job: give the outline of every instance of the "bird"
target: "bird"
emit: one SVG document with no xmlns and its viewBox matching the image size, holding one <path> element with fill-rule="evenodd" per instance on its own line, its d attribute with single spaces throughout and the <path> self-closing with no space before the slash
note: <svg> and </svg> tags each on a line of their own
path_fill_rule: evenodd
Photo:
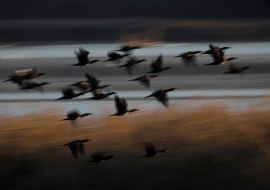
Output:
<svg viewBox="0 0 270 190">
<path fill-rule="evenodd" d="M 105 161 L 113 158 L 117 156 L 115 155 L 109 155 L 109 156 L 106 154 L 102 152 L 98 152 L 90 155 L 92 159 L 92 160 L 88 162 L 103 162 Z"/>
<path fill-rule="evenodd" d="M 115 50 L 117 51 L 121 51 L 127 53 L 131 51 L 136 49 L 140 49 L 142 47 L 136 46 L 125 45 L 121 46 L 119 50 Z"/>
<path fill-rule="evenodd" d="M 119 54 L 114 51 L 110 52 L 107 53 L 109 54 L 107 54 L 109 58 L 109 59 L 104 61 L 102 62 L 114 61 L 118 61 L 123 58 L 130 55 L 131 54 Z"/>
<path fill-rule="evenodd" d="M 90 60 L 88 59 L 88 55 L 91 53 L 87 51 L 83 48 L 81 46 L 79 49 L 79 52 L 75 51 L 75 53 L 77 56 L 79 63 L 71 65 L 72 66 L 89 66 L 87 65 L 91 64 L 101 61 L 99 60 Z"/>
<path fill-rule="evenodd" d="M 163 57 L 161 53 L 154 62 L 154 60 L 153 59 L 151 64 L 150 66 L 153 70 L 147 73 L 158 73 L 166 70 L 172 68 L 170 67 L 166 67 L 162 68 Z"/>
<path fill-rule="evenodd" d="M 62 92 L 64 96 L 58 99 L 55 100 L 67 99 L 71 99 L 85 94 L 85 92 L 78 93 L 76 94 L 74 93 L 72 88 L 65 88 L 67 89 L 63 89 Z"/>
<path fill-rule="evenodd" d="M 158 151 L 156 149 L 153 143 L 146 142 L 148 143 L 142 143 L 143 147 L 144 146 L 146 153 L 146 155 L 141 157 L 141 158 L 146 157 L 153 157 L 158 155 L 162 153 L 168 152 L 168 150 L 166 149 Z"/>
<path fill-rule="evenodd" d="M 230 47 L 224 47 L 220 48 L 217 46 L 215 46 L 211 44 L 209 44 L 209 50 L 206 51 L 200 54 L 212 54 L 217 51 L 222 51 L 232 48 Z"/>
<path fill-rule="evenodd" d="M 66 120 L 70 120 L 73 121 L 78 119 L 81 118 L 85 117 L 86 116 L 92 115 L 92 113 L 87 113 L 81 114 L 76 110 L 68 112 L 66 116 L 68 117 L 60 121 Z"/>
<path fill-rule="evenodd" d="M 157 101 L 162 103 L 165 107 L 168 107 L 169 106 L 169 102 L 167 94 L 168 92 L 173 91 L 179 88 L 169 88 L 171 89 L 163 90 L 165 89 L 158 90 L 151 94 L 151 95 L 144 97 L 146 98 L 151 97 L 155 97 Z"/>
<path fill-rule="evenodd" d="M 145 59 L 138 60 L 135 58 L 130 58 L 124 65 L 118 66 L 121 67 L 126 67 L 127 70 L 129 75 L 131 76 L 133 73 L 133 66 L 145 61 L 147 60 Z"/>
<path fill-rule="evenodd" d="M 92 140 L 84 139 L 86 140 L 76 140 L 71 142 L 61 146 L 68 146 L 71 151 L 73 158 L 76 159 L 77 159 L 80 152 L 81 155 L 85 155 L 85 149 L 83 143 L 90 141 Z"/>
<path fill-rule="evenodd" d="M 150 87 L 150 82 L 152 78 L 155 78 L 160 76 L 162 75 L 144 75 L 146 76 L 141 76 L 141 77 L 130 80 L 131 81 L 139 81 L 141 85 L 142 85 L 146 88 L 149 89 Z"/>
<path fill-rule="evenodd" d="M 127 109 L 128 104 L 127 103 L 125 99 L 123 98 L 119 98 L 116 94 L 115 97 L 115 104 L 117 112 L 118 113 L 116 113 L 110 116 L 123 116 L 127 114 L 129 114 L 133 112 L 140 111 L 136 109 L 128 110 Z"/>
<path fill-rule="evenodd" d="M 106 98 L 110 96 L 110 95 L 117 94 L 114 92 L 110 92 L 106 94 L 94 92 L 93 95 L 93 97 L 87 99 L 100 100 L 105 99 Z"/>
<path fill-rule="evenodd" d="M 90 83 L 87 81 L 80 81 L 78 82 L 70 85 L 68 86 L 72 86 L 76 87 L 85 92 L 90 88 Z"/>
<path fill-rule="evenodd" d="M 196 66 L 195 62 L 195 58 L 196 54 L 198 54 L 202 52 L 200 51 L 188 51 L 190 52 L 186 52 L 175 57 L 175 58 L 178 57 L 182 57 L 182 58 L 184 61 L 186 65 L 187 66 L 189 66 L 192 62 L 193 66 Z"/>
<path fill-rule="evenodd" d="M 46 74 L 47 73 L 37 73 L 37 68 L 35 67 L 30 71 L 26 73 L 26 74 L 21 76 L 23 80 L 24 79 L 28 79 L 26 80 L 37 78 Z"/>
<path fill-rule="evenodd" d="M 2 82 L 6 82 L 11 81 L 19 85 L 20 87 L 22 85 L 23 79 L 22 77 L 16 74 L 13 74 L 8 77 L 10 78 Z"/>
<path fill-rule="evenodd" d="M 211 44 L 209 46 L 210 48 L 211 49 L 201 54 L 211 54 L 214 60 L 215 61 L 209 64 L 205 64 L 204 66 L 211 65 L 219 65 L 224 64 L 230 61 L 237 59 L 238 58 L 233 57 L 225 59 L 224 58 L 224 54 L 225 54 L 223 50 L 228 49 L 231 47 L 226 47 L 220 48 L 216 46 L 214 46 Z"/>
<path fill-rule="evenodd" d="M 86 79 L 87 77 L 89 84 L 90 82 L 91 88 L 92 89 L 86 92 L 94 92 L 99 90 L 103 90 L 101 89 L 111 86 L 109 85 L 105 85 L 101 86 L 99 85 L 100 81 L 99 81 L 93 76 L 87 73 L 85 73 Z"/>
<path fill-rule="evenodd" d="M 40 83 L 30 82 L 26 82 L 28 83 L 24 83 L 23 82 L 22 87 L 21 89 L 25 90 L 30 89 L 34 89 L 38 88 L 42 91 L 44 90 L 41 88 L 42 86 L 50 84 L 51 83 L 46 82 Z"/>
<path fill-rule="evenodd" d="M 231 63 L 229 66 L 229 71 L 228 71 L 223 74 L 237 74 L 242 73 L 243 74 L 245 70 L 249 69 L 250 67 L 251 66 L 239 67 L 238 67 Z"/>
</svg>

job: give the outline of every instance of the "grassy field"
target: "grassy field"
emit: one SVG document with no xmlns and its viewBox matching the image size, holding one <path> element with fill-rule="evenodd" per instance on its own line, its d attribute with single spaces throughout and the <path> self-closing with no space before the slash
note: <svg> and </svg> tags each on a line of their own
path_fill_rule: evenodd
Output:
<svg viewBox="0 0 270 190">
<path fill-rule="evenodd" d="M 1 116 L 0 141 L 0 168 L 0 181 L 1 189 L 269 189 L 270 181 L 270 110 L 253 110 L 237 112 L 229 112 L 222 108 L 216 107 L 206 107 L 201 110 L 190 112 L 186 112 L 173 109 L 165 109 L 154 113 L 140 112 L 124 117 L 111 117 L 95 118 L 87 117 L 78 121 L 75 128 L 67 121 L 59 121 L 64 116 L 56 114 L 57 110 L 51 110 L 33 115 L 15 117 Z M 62 145 L 77 139 L 91 139 L 85 145 L 87 154 L 76 159 L 73 158 L 69 149 Z M 170 152 L 151 158 L 139 158 L 145 155 L 145 150 L 139 143 L 148 141 L 154 143 L 158 149 L 168 149 Z M 109 154 L 115 154 L 117 157 L 102 163 L 90 163 L 90 154 L 98 151 L 103 151 Z"/>
</svg>

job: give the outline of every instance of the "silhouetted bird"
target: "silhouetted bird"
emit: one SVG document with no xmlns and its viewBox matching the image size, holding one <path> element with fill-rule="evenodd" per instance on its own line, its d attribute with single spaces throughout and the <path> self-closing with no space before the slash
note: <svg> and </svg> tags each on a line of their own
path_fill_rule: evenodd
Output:
<svg viewBox="0 0 270 190">
<path fill-rule="evenodd" d="M 98 90 L 102 90 L 102 89 L 110 86 L 111 85 L 107 85 L 99 86 L 100 81 L 97 80 L 94 76 L 90 75 L 87 73 L 85 73 L 86 79 L 87 77 L 89 84 L 90 82 L 91 88 L 92 89 L 86 92 L 94 92 Z"/>
<path fill-rule="evenodd" d="M 115 106 L 117 111 L 118 112 L 110 116 L 121 116 L 132 113 L 133 112 L 140 111 L 136 109 L 128 110 L 127 109 L 128 104 L 127 103 L 125 99 L 123 98 L 119 98 L 116 94 L 115 97 Z"/>
<path fill-rule="evenodd" d="M 109 59 L 102 62 L 113 61 L 118 61 L 123 58 L 130 55 L 131 54 L 124 54 L 122 55 L 117 53 L 113 51 L 114 52 L 108 52 L 108 55 Z"/>
<path fill-rule="evenodd" d="M 196 54 L 201 53 L 201 51 L 190 51 L 185 53 L 184 53 L 177 56 L 175 57 L 182 57 L 182 58 L 184 61 L 187 67 L 188 66 L 191 64 L 193 64 L 193 66 L 198 66 L 195 64 L 195 60 Z"/>
<path fill-rule="evenodd" d="M 110 95 L 117 94 L 115 92 L 111 92 L 106 94 L 94 92 L 93 95 L 93 97 L 87 99 L 100 100 L 101 100 L 106 98 L 110 96 Z"/>
<path fill-rule="evenodd" d="M 250 67 L 249 66 L 241 67 L 237 67 L 233 64 L 230 64 L 229 67 L 229 71 L 224 73 L 225 74 L 237 74 L 242 73 L 243 74 L 245 70 L 249 69 Z"/>
<path fill-rule="evenodd" d="M 154 145 L 155 144 L 149 143 L 142 143 L 142 144 L 145 148 L 146 153 L 147 153 L 146 155 L 141 157 L 141 158 L 146 157 L 153 157 L 158 155 L 162 153 L 168 152 L 169 151 L 165 149 L 163 150 L 157 151 Z"/>
<path fill-rule="evenodd" d="M 99 60 L 92 60 L 92 61 L 88 59 L 88 55 L 91 53 L 87 51 L 81 47 L 79 49 L 79 52 L 75 51 L 75 53 L 77 56 L 79 63 L 72 65 L 70 66 L 89 66 L 87 65 L 91 64 L 101 61 Z"/>
<path fill-rule="evenodd" d="M 80 114 L 78 111 L 74 110 L 76 111 L 72 111 L 68 112 L 66 116 L 67 116 L 67 118 L 60 121 L 66 120 L 70 120 L 73 121 L 77 119 L 82 118 L 86 116 L 92 115 L 92 113 L 88 113 Z"/>
<path fill-rule="evenodd" d="M 168 107 L 169 106 L 169 102 L 167 94 L 168 92 L 173 91 L 179 88 L 171 88 L 166 90 L 162 89 L 157 91 L 148 96 L 144 97 L 146 98 L 151 97 L 155 97 L 157 101 L 162 103 L 165 107 Z"/>
<path fill-rule="evenodd" d="M 72 153 L 72 157 L 73 155 L 74 159 L 77 159 L 80 152 L 81 155 L 85 155 L 85 151 L 83 143 L 86 142 L 90 141 L 87 139 L 84 140 L 76 140 L 64 145 L 61 146 L 68 146 Z"/>
<path fill-rule="evenodd" d="M 68 86 L 72 86 L 76 87 L 85 92 L 90 88 L 90 83 L 87 81 L 82 81 L 75 83 Z"/>
<path fill-rule="evenodd" d="M 210 65 L 219 65 L 224 64 L 232 60 L 238 59 L 234 57 L 226 59 L 224 59 L 224 54 L 225 54 L 223 50 L 231 48 L 229 47 L 225 47 L 221 48 L 214 46 L 211 44 L 209 46 L 210 48 L 211 49 L 201 54 L 211 54 L 214 60 L 214 62 L 209 64 L 205 64 L 205 66 Z"/>
<path fill-rule="evenodd" d="M 71 99 L 85 94 L 85 92 L 78 93 L 76 94 L 74 93 L 72 88 L 69 88 L 62 90 L 62 92 L 64 96 L 58 99 L 55 100 L 66 99 Z"/>
<path fill-rule="evenodd" d="M 31 79 L 39 77 L 46 74 L 47 73 L 37 73 L 37 68 L 35 67 L 30 71 L 26 73 L 27 74 L 20 76 L 24 79 Z"/>
<path fill-rule="evenodd" d="M 50 84 L 51 83 L 46 82 L 40 83 L 30 82 L 26 82 L 28 83 L 23 83 L 22 86 L 22 88 L 20 88 L 25 90 L 26 89 L 34 89 L 38 88 L 42 91 L 44 90 L 41 88 L 42 86 Z"/>
<path fill-rule="evenodd" d="M 121 46 L 119 50 L 115 50 L 117 51 L 121 51 L 127 53 L 131 51 L 136 49 L 140 49 L 140 47 L 136 46 L 125 45 Z"/>
<path fill-rule="evenodd" d="M 116 155 L 112 155 L 108 156 L 107 154 L 100 152 L 92 154 L 91 155 L 92 160 L 88 162 L 102 162 L 110 159 L 116 157 Z"/>
<path fill-rule="evenodd" d="M 133 73 L 133 66 L 145 61 L 147 60 L 144 59 L 138 60 L 135 58 L 131 58 L 126 62 L 127 63 L 118 67 L 126 67 L 127 70 L 129 75 L 132 75 Z"/>
<path fill-rule="evenodd" d="M 232 48 L 230 47 L 224 47 L 220 48 L 217 46 L 215 46 L 211 44 L 209 44 L 209 50 L 206 51 L 200 54 L 212 54 L 218 51 L 222 51 Z"/>
<path fill-rule="evenodd" d="M 155 61 L 153 59 L 152 62 L 150 66 L 153 70 L 147 73 L 158 73 L 166 70 L 172 68 L 170 67 L 166 67 L 162 68 L 163 58 L 161 53 Z"/>
<path fill-rule="evenodd" d="M 4 82 L 11 81 L 21 86 L 23 81 L 23 78 L 20 76 L 16 74 L 12 74 L 14 75 L 10 75 L 9 77 L 10 78 L 2 82 Z"/>
<path fill-rule="evenodd" d="M 161 76 L 159 75 L 146 75 L 135 79 L 129 80 L 132 81 L 139 81 L 141 85 L 142 85 L 148 89 L 150 88 L 150 80 L 153 78 Z"/>
</svg>

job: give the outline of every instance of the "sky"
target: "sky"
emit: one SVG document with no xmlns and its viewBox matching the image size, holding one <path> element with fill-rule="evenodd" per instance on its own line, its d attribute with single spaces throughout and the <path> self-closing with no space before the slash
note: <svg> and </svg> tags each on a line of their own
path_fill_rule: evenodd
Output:
<svg viewBox="0 0 270 190">
<path fill-rule="evenodd" d="M 169 18 L 194 19 L 247 18 L 270 18 L 270 11 L 265 3 L 261 2 L 261 0 L 42 0 L 9 0 L 7 1 L 1 1 L 0 12 L 0 16 L 1 20 L 10 19 L 41 19 L 64 18 L 82 18 L 86 19 L 99 18 Z"/>
</svg>

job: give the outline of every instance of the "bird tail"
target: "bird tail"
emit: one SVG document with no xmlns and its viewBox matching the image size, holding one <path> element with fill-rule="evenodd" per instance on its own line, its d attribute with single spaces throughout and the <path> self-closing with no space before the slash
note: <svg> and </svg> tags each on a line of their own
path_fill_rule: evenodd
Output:
<svg viewBox="0 0 270 190">
<path fill-rule="evenodd" d="M 169 151 L 166 149 L 158 151 L 160 153 L 164 153 Z"/>
</svg>

